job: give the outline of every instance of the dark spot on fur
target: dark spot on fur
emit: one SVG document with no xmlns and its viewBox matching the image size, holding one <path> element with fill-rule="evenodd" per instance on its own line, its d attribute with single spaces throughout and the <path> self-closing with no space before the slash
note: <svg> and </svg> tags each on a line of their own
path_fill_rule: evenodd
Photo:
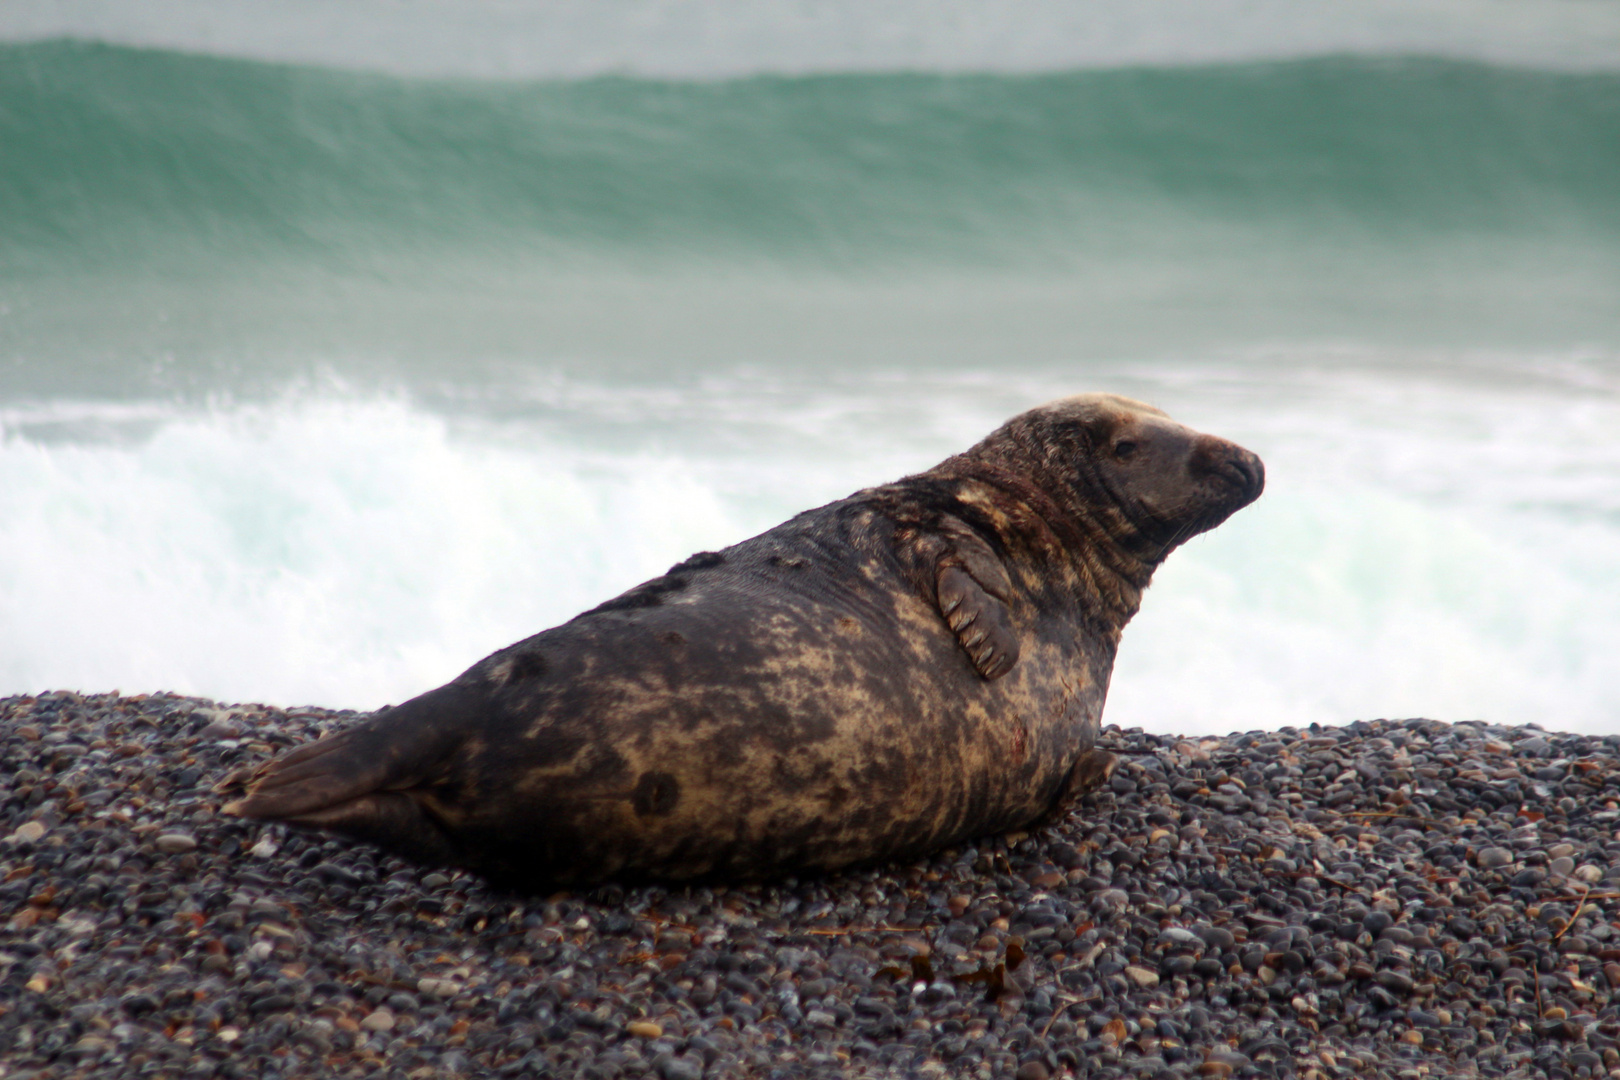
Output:
<svg viewBox="0 0 1620 1080">
<path fill-rule="evenodd" d="M 774 554 L 767 559 L 771 565 L 792 569 L 799 569 L 808 565 L 808 560 L 798 556 Z"/>
<path fill-rule="evenodd" d="M 708 569 L 719 566 L 725 562 L 725 557 L 717 552 L 707 551 L 694 554 L 671 568 L 667 573 L 671 574 Z"/>
<path fill-rule="evenodd" d="M 661 640 L 665 643 L 671 645 L 681 645 L 686 643 L 686 639 L 683 635 L 676 631 L 669 631 L 661 635 Z"/>
<path fill-rule="evenodd" d="M 650 580 L 584 613 L 590 615 L 616 611 L 643 609 L 662 605 L 667 594 L 678 592 L 686 588 L 688 583 L 687 578 L 675 576 L 666 576 Z"/>
<path fill-rule="evenodd" d="M 547 666 L 543 656 L 536 650 L 517 654 L 511 657 L 508 679 L 508 683 L 539 678 L 545 674 Z"/>
<path fill-rule="evenodd" d="M 639 816 L 662 816 L 671 812 L 679 800 L 680 786 L 675 777 L 664 772 L 647 772 L 641 775 L 632 796 L 633 807 Z"/>
</svg>

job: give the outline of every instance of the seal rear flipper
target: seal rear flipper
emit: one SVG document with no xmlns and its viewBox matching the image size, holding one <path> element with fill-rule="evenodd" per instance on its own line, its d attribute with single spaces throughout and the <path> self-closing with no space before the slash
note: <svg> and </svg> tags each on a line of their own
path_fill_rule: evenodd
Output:
<svg viewBox="0 0 1620 1080">
<path fill-rule="evenodd" d="M 339 804 L 381 785 L 387 780 L 383 761 L 355 748 L 362 730 L 350 729 L 296 748 L 260 766 L 247 776 L 248 794 L 221 808 L 228 815 L 266 819 L 284 819 Z M 235 785 L 235 776 L 226 782 Z"/>
<path fill-rule="evenodd" d="M 466 741 L 469 719 L 475 719 L 486 696 L 460 682 L 454 682 L 380 713 L 364 723 L 297 748 L 263 765 L 252 774 L 246 795 L 222 807 L 222 812 L 234 816 L 312 824 L 358 834 L 367 820 L 402 822 L 402 809 L 391 800 L 377 801 L 371 797 L 391 796 L 411 804 L 419 816 L 425 812 L 407 793 L 423 787 L 444 773 Z"/>
<path fill-rule="evenodd" d="M 968 571 L 959 566 L 947 565 L 939 569 L 937 579 L 938 608 L 976 668 L 986 680 L 994 680 L 1010 671 L 1019 657 L 1020 644 L 1011 624 L 1011 616 L 1004 602 L 988 593 Z"/>
<path fill-rule="evenodd" d="M 422 863 L 451 866 L 458 862 L 455 848 L 449 836 L 433 815 L 406 792 L 377 792 L 314 812 L 285 818 L 288 823 L 338 832 L 379 846 Z"/>
</svg>

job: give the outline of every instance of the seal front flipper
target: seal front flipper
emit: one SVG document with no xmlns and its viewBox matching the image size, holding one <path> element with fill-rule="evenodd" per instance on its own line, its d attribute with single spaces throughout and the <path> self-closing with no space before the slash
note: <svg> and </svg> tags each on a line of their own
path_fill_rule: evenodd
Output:
<svg viewBox="0 0 1620 1080">
<path fill-rule="evenodd" d="M 978 671 L 987 680 L 993 680 L 1009 672 L 1018 659 L 1020 647 L 1006 604 L 992 595 L 962 566 L 944 565 L 937 571 L 937 593 L 939 610 Z"/>
<path fill-rule="evenodd" d="M 1019 658 L 1021 648 L 1007 600 L 1014 594 L 1007 570 L 989 544 L 962 520 L 945 515 L 921 529 L 902 531 L 900 550 L 924 590 L 931 585 L 935 606 L 982 677 L 993 681 L 1010 671 Z"/>
<path fill-rule="evenodd" d="M 461 721 L 484 695 L 458 681 L 383 712 L 359 725 L 298 748 L 261 766 L 249 779 L 247 795 L 221 808 L 226 814 L 263 820 L 279 820 L 341 832 L 423 861 L 445 863 L 453 861 L 454 850 L 432 794 L 432 783 L 453 765 L 467 729 Z"/>
</svg>

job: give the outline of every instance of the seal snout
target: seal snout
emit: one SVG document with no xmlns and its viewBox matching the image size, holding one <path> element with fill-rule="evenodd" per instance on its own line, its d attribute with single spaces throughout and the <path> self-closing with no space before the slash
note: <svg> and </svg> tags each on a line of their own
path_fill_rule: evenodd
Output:
<svg viewBox="0 0 1620 1080">
<path fill-rule="evenodd" d="M 1245 506 L 1257 499 L 1264 489 L 1265 475 L 1263 461 L 1252 452 L 1233 443 L 1211 436 L 1205 436 L 1197 442 L 1190 464 L 1190 471 L 1195 478 L 1218 480 L 1230 485 L 1239 506 Z"/>
<path fill-rule="evenodd" d="M 1259 457 L 1250 451 L 1234 445 L 1230 463 L 1230 467 L 1241 476 L 1240 488 L 1245 504 L 1253 501 L 1264 491 L 1265 472 L 1263 463 Z"/>
</svg>

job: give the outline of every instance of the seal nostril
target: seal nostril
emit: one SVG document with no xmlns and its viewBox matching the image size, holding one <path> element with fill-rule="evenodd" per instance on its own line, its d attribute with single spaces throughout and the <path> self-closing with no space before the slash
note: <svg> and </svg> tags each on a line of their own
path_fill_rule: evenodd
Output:
<svg viewBox="0 0 1620 1080">
<path fill-rule="evenodd" d="M 1263 488 L 1264 478 L 1263 466 L 1257 457 L 1245 451 L 1240 451 L 1231 455 L 1225 462 L 1225 474 L 1231 479 L 1247 494 L 1256 497 Z"/>
</svg>

